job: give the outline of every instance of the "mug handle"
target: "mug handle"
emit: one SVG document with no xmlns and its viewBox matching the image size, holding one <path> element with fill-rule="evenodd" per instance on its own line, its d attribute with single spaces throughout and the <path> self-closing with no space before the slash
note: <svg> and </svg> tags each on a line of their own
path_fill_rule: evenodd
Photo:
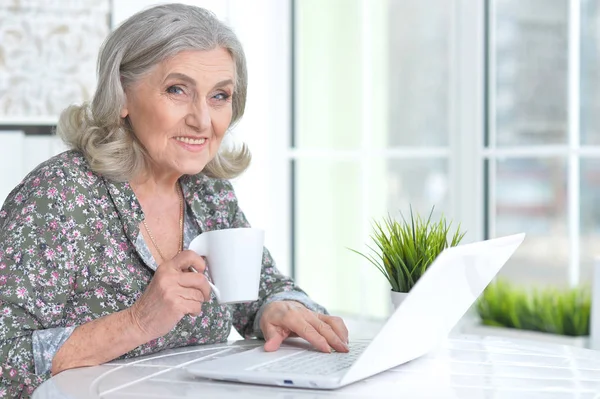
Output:
<svg viewBox="0 0 600 399">
<path fill-rule="evenodd" d="M 194 238 L 188 247 L 198 254 L 202 256 L 206 256 L 208 252 L 206 237 L 203 233 Z M 221 297 L 219 289 L 209 280 L 207 280 L 218 301 L 221 302 Z M 188 269 L 193 272 L 198 273 L 191 265 Z"/>
<path fill-rule="evenodd" d="M 209 280 L 207 278 L 207 281 L 209 284 L 216 297 L 218 302 L 221 302 L 221 297 L 219 289 Z M 198 271 L 192 266 L 190 266 L 189 269 L 191 272 L 198 273 Z"/>
</svg>

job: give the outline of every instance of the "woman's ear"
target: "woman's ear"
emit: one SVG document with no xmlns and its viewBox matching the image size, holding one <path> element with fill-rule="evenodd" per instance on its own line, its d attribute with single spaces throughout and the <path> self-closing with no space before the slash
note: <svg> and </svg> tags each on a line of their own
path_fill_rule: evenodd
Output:
<svg viewBox="0 0 600 399">
<path fill-rule="evenodd" d="M 120 116 L 121 118 L 125 118 L 129 115 L 127 103 L 127 94 L 124 89 L 124 103 L 122 107 L 120 112 Z"/>
<path fill-rule="evenodd" d="M 120 116 L 121 118 L 125 118 L 127 117 L 129 113 L 128 114 L 128 110 L 126 106 L 122 107 L 122 108 L 120 112 Z"/>
<path fill-rule="evenodd" d="M 129 114 L 127 105 L 127 101 L 125 98 L 125 103 L 122 107 L 120 113 L 120 117 L 122 118 L 126 118 Z"/>
</svg>

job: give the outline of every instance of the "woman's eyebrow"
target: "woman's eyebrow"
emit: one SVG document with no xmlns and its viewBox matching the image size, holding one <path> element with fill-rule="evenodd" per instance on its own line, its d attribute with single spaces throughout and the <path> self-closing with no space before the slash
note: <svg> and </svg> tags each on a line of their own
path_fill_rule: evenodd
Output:
<svg viewBox="0 0 600 399">
<path fill-rule="evenodd" d="M 182 73 L 171 73 L 165 78 L 165 82 L 166 81 L 170 79 L 178 79 L 184 81 L 189 84 L 193 86 L 196 86 L 196 81 L 192 78 Z"/>
<path fill-rule="evenodd" d="M 178 79 L 184 81 L 192 86 L 196 86 L 196 82 L 194 79 L 187 75 L 182 73 L 174 72 L 175 73 L 171 73 L 165 78 L 165 82 L 166 81 L 170 79 Z M 214 88 L 221 88 L 230 85 L 234 85 L 234 81 L 231 79 L 227 79 L 219 82 L 214 85 Z"/>
<path fill-rule="evenodd" d="M 234 85 L 234 83 L 232 79 L 228 79 L 221 81 L 216 84 L 215 84 L 214 88 L 221 88 L 230 85 Z"/>
</svg>

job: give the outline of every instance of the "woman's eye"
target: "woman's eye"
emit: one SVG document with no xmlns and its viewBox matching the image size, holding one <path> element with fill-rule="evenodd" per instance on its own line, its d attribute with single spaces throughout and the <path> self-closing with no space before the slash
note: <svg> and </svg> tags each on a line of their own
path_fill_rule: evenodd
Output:
<svg viewBox="0 0 600 399">
<path fill-rule="evenodd" d="M 225 101 L 230 98 L 230 95 L 226 93 L 219 93 L 212 97 L 220 101 Z"/>
<path fill-rule="evenodd" d="M 179 86 L 175 85 L 168 87 L 166 91 L 170 94 L 184 94 L 184 93 L 183 89 Z"/>
</svg>

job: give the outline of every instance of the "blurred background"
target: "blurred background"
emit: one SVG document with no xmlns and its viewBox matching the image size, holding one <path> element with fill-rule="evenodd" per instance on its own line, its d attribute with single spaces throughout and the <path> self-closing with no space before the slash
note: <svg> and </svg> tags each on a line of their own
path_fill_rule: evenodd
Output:
<svg viewBox="0 0 600 399">
<path fill-rule="evenodd" d="M 365 250 L 373 219 L 409 213 L 409 204 L 419 213 L 447 216 L 467 231 L 464 243 L 524 231 L 529 237 L 501 273 L 509 280 L 536 286 L 572 287 L 590 281 L 594 256 L 600 255 L 600 27 L 600 1 L 593 0 L 192 0 L 183 2 L 209 8 L 235 29 L 247 53 L 250 80 L 247 113 L 231 135 L 231 140 L 247 142 L 255 157 L 249 171 L 234 182 L 243 208 L 252 224 L 266 229 L 266 241 L 281 270 L 295 277 L 303 289 L 333 312 L 375 318 L 389 314 L 389 290 L 382 274 L 349 249 Z M 157 2 L 148 0 L 0 0 L 0 202 L 36 164 L 65 149 L 51 132 L 63 107 L 90 99 L 94 92 L 96 54 L 108 32 L 130 15 Z"/>
</svg>

